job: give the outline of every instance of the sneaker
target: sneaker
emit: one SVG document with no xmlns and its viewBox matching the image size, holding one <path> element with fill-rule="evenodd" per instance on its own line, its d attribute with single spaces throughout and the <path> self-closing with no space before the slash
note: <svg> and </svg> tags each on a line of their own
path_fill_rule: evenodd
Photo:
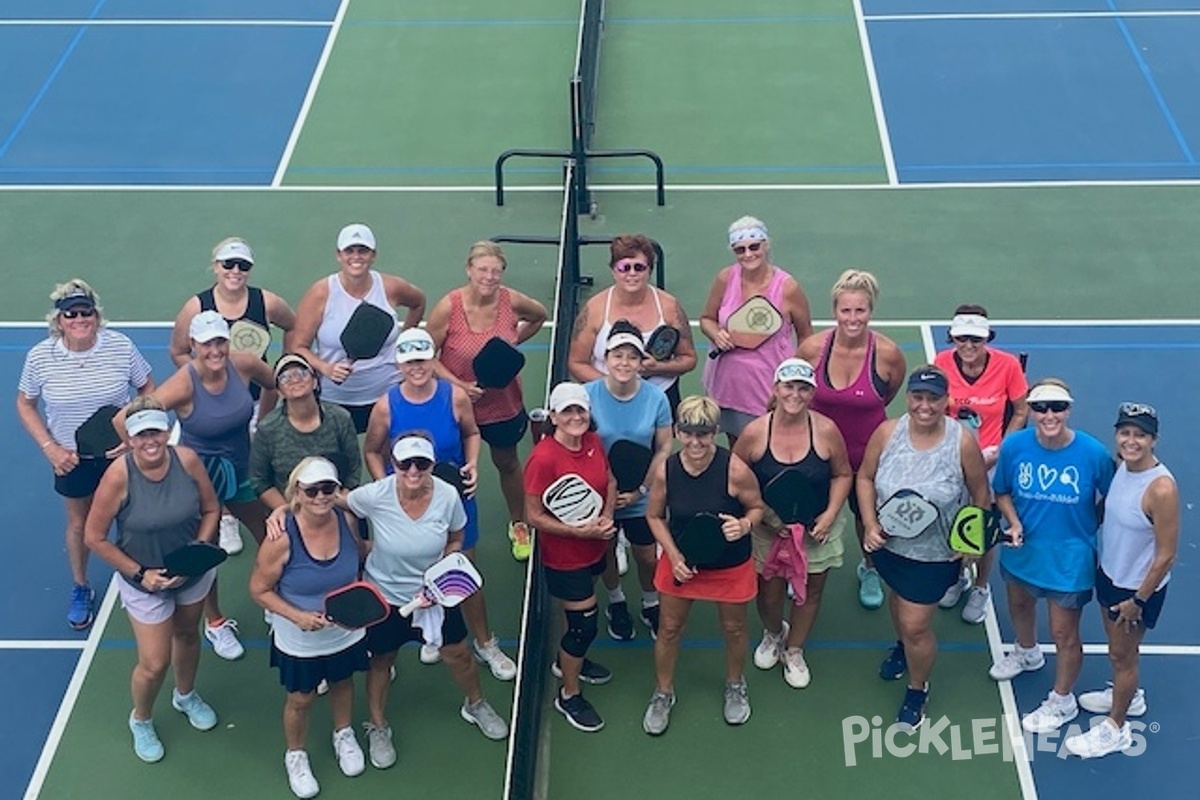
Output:
<svg viewBox="0 0 1200 800">
<path fill-rule="evenodd" d="M 240 530 L 240 524 L 237 518 L 226 514 L 221 517 L 219 525 L 219 547 L 229 555 L 235 555 L 243 550 L 244 545 Z"/>
<path fill-rule="evenodd" d="M 938 602 L 938 606 L 943 609 L 947 609 L 955 607 L 958 603 L 964 591 L 969 585 L 966 574 L 960 574 L 959 578 L 952 586 L 947 589 L 942 597 Z"/>
<path fill-rule="evenodd" d="M 368 743 L 368 753 L 371 764 L 378 769 L 386 769 L 394 765 L 397 759 L 397 754 L 392 739 L 392 731 L 390 726 L 377 726 L 368 721 L 363 724 L 366 732 Z"/>
<path fill-rule="evenodd" d="M 801 648 L 786 648 L 783 658 L 784 664 L 784 677 L 789 686 L 799 689 L 807 688 L 811 681 L 811 674 Z"/>
<path fill-rule="evenodd" d="M 209 731 L 217 725 L 217 716 L 214 710 L 194 690 L 186 695 L 180 695 L 177 689 L 173 689 L 171 705 L 175 710 L 186 715 L 192 727 L 201 731 Z"/>
<path fill-rule="evenodd" d="M 636 633 L 634 627 L 632 618 L 629 613 L 626 601 L 609 602 L 605 612 L 608 620 L 607 630 L 610 637 L 618 641 L 629 641 L 635 638 Z"/>
<path fill-rule="evenodd" d="M 966 602 L 961 613 L 962 620 L 969 624 L 980 624 L 985 620 L 987 608 L 990 597 L 990 590 L 986 587 L 973 586 L 968 590 Z"/>
<path fill-rule="evenodd" d="M 756 667 L 763 670 L 769 670 L 777 665 L 784 647 L 789 631 L 789 623 L 784 620 L 779 634 L 773 634 L 764 629 L 762 638 L 755 650 L 753 659 Z"/>
<path fill-rule="evenodd" d="M 290 787 L 295 796 L 303 799 L 315 797 L 320 791 L 319 786 L 312 772 L 307 753 L 303 750 L 288 750 L 285 755 L 285 766 Z"/>
<path fill-rule="evenodd" d="M 493 676 L 498 680 L 509 681 L 515 678 L 517 671 L 516 665 L 499 647 L 497 638 L 493 637 L 481 645 L 472 640 L 472 651 L 476 660 L 482 664 L 487 664 Z"/>
<path fill-rule="evenodd" d="M 613 675 L 607 667 L 584 657 L 579 677 L 580 682 L 596 685 L 601 685 L 609 682 Z M 561 679 L 563 674 L 556 660 L 551 667 L 552 674 L 557 678 Z"/>
<path fill-rule="evenodd" d="M 628 572 L 629 564 L 628 552 L 629 550 L 629 543 L 625 536 L 623 531 L 619 531 L 617 541 L 615 548 L 615 558 L 619 576 L 623 576 Z"/>
<path fill-rule="evenodd" d="M 896 724 L 908 732 L 915 731 L 925 720 L 925 710 L 928 699 L 928 683 L 926 689 L 907 688 L 905 696 L 896 718 Z"/>
<path fill-rule="evenodd" d="M 423 643 L 420 648 L 419 659 L 422 664 L 429 665 L 438 663 L 441 659 L 440 648 L 432 645 Z M 393 675 L 392 680 L 395 680 Z"/>
<path fill-rule="evenodd" d="M 748 692 L 745 678 L 725 684 L 723 713 L 725 722 L 730 725 L 742 725 L 750 718 L 751 708 L 748 699 Z"/>
<path fill-rule="evenodd" d="M 873 568 L 868 568 L 864 562 L 860 562 L 857 568 L 857 576 L 860 584 L 859 589 L 859 600 L 861 605 L 868 610 L 879 609 L 883 604 L 884 596 L 882 582 L 878 572 Z"/>
<path fill-rule="evenodd" d="M 660 615 L 660 606 L 657 604 L 642 608 L 640 616 L 642 622 L 648 628 L 650 636 L 653 641 L 657 640 Z"/>
<path fill-rule="evenodd" d="M 1112 682 L 1108 682 L 1107 687 L 1103 690 L 1083 693 L 1078 696 L 1078 705 L 1086 711 L 1095 714 L 1109 714 L 1112 710 Z M 1125 716 L 1134 717 L 1142 716 L 1148 711 L 1143 688 L 1138 688 L 1130 703 Z"/>
<path fill-rule="evenodd" d="M 669 724 L 670 712 L 676 700 L 674 692 L 668 693 L 656 689 L 653 694 L 643 718 L 643 729 L 647 734 L 658 736 L 665 732 Z"/>
<path fill-rule="evenodd" d="M 498 715 L 486 700 L 481 698 L 477 703 L 471 704 L 465 701 L 460 710 L 461 717 L 466 721 L 479 727 L 485 737 L 492 740 L 502 740 L 508 737 L 508 724 Z"/>
<path fill-rule="evenodd" d="M 77 584 L 72 587 L 71 597 L 67 619 L 69 626 L 74 630 L 80 631 L 85 630 L 91 626 L 94 620 L 95 591 L 88 584 Z"/>
<path fill-rule="evenodd" d="M 322 679 L 317 685 L 315 691 L 318 696 L 323 696 L 328 693 L 329 689 L 329 685 L 327 679 Z"/>
<path fill-rule="evenodd" d="M 1053 690 L 1039 707 L 1022 718 L 1022 726 L 1027 732 L 1037 734 L 1045 734 L 1055 731 L 1078 715 L 1079 709 L 1074 695 L 1068 695 L 1066 700 L 1055 699 Z"/>
<path fill-rule="evenodd" d="M 204 627 L 205 638 L 211 643 L 216 654 L 226 660 L 238 660 L 244 655 L 244 649 L 237 637 L 238 628 L 236 620 L 226 618 L 218 626 L 211 626 L 206 623 Z"/>
<path fill-rule="evenodd" d="M 995 680 L 1010 680 L 1024 672 L 1035 671 L 1042 668 L 1046 662 L 1039 646 L 1035 645 L 1031 650 L 1025 650 L 1017 646 L 1009 653 L 992 665 L 989 671 L 989 676 Z"/>
<path fill-rule="evenodd" d="M 907 670 L 906 653 L 902 642 L 898 641 L 881 663 L 879 669 L 879 674 L 882 680 L 896 680 L 903 676 Z"/>
<path fill-rule="evenodd" d="M 152 720 L 136 720 L 131 713 L 129 720 L 129 727 L 133 737 L 133 746 L 138 759 L 148 763 L 154 763 L 160 761 L 164 756 L 164 748 L 157 734 Z"/>
<path fill-rule="evenodd" d="M 603 728 L 604 722 L 591 704 L 580 693 L 569 698 L 563 698 L 560 693 L 556 693 L 554 705 L 557 710 L 564 715 L 569 723 L 578 730 L 586 732 L 595 732 Z"/>
<path fill-rule="evenodd" d="M 365 768 L 363 751 L 356 739 L 353 729 L 348 726 L 332 732 L 332 743 L 339 767 L 344 775 L 348 777 L 354 777 L 360 775 Z"/>
<path fill-rule="evenodd" d="M 532 531 L 525 522 L 510 522 L 508 529 L 508 536 L 511 542 L 512 555 L 515 560 L 523 562 L 528 560 L 532 552 Z"/>
<path fill-rule="evenodd" d="M 1131 727 L 1127 721 L 1119 729 L 1108 717 L 1103 717 L 1085 733 L 1064 739 L 1064 746 L 1068 752 L 1082 758 L 1102 757 L 1115 752 L 1120 752 L 1128 749 L 1132 746 Z"/>
</svg>

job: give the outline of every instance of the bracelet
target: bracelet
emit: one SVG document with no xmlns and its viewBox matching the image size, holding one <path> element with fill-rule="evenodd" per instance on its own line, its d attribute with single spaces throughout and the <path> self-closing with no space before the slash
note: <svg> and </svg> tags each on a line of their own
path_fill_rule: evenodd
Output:
<svg viewBox="0 0 1200 800">
<path fill-rule="evenodd" d="M 40 446 L 43 451 L 55 443 L 53 439 L 49 439 Z"/>
</svg>

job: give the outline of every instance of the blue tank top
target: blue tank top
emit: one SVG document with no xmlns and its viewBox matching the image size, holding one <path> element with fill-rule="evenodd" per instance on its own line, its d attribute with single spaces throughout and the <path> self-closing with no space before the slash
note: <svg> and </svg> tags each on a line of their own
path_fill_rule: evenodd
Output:
<svg viewBox="0 0 1200 800">
<path fill-rule="evenodd" d="M 299 609 L 313 611 L 322 609 L 325 595 L 335 589 L 357 580 L 359 573 L 359 556 L 354 537 L 342 513 L 335 509 L 334 514 L 337 520 L 339 544 L 337 555 L 330 559 L 322 560 L 314 559 L 306 549 L 295 516 L 289 513 L 286 518 L 285 527 L 289 539 L 290 553 L 275 590 L 282 599 Z"/>
<path fill-rule="evenodd" d="M 181 443 L 193 449 L 202 456 L 219 456 L 228 459 L 233 464 L 239 483 L 248 477 L 250 444 L 249 423 L 253 414 L 254 404 L 247 386 L 231 363 L 226 362 L 226 387 L 217 395 L 206 390 L 192 363 L 187 365 L 193 388 L 193 411 L 187 418 L 180 418 Z"/>
<path fill-rule="evenodd" d="M 143 566 L 155 569 L 163 567 L 163 555 L 195 541 L 201 519 L 199 489 L 180 461 L 174 448 L 168 447 L 169 466 L 163 478 L 157 481 L 148 479 L 137 466 L 132 453 L 125 454 L 125 462 L 128 476 L 126 497 L 117 514 L 117 546 L 127 555 Z M 146 591 L 141 586 L 125 578 L 133 587 Z M 191 579 L 184 586 L 190 585 L 198 579 Z"/>
</svg>

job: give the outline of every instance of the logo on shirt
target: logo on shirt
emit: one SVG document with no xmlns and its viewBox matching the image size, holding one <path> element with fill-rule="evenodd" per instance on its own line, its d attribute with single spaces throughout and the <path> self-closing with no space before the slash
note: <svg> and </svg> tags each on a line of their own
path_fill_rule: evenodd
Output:
<svg viewBox="0 0 1200 800">
<path fill-rule="evenodd" d="M 1047 498 L 1060 502 L 1076 502 L 1081 494 L 1079 471 L 1077 467 L 1069 465 L 1060 469 L 1041 463 L 1035 467 L 1031 462 L 1019 462 L 1017 472 L 1017 485 L 1025 492 L 1037 492 L 1049 494 Z M 1071 495 L 1067 494 L 1066 489 L 1071 489 Z"/>
</svg>

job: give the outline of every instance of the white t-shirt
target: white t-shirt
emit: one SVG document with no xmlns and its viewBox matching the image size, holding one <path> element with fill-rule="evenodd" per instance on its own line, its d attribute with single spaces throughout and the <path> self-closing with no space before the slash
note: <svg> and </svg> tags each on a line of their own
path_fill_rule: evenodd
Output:
<svg viewBox="0 0 1200 800">
<path fill-rule="evenodd" d="M 353 490 L 346 497 L 351 512 L 371 520 L 374 535 L 372 547 L 365 564 L 364 573 L 366 579 L 376 585 L 390 604 L 400 606 L 412 599 L 422 587 L 424 572 L 442 557 L 450 531 L 462 531 L 466 524 L 466 514 L 458 494 L 453 487 L 437 478 L 433 478 L 433 495 L 424 513 L 414 520 L 401 508 L 396 492 L 397 477 L 392 475 Z"/>
</svg>

